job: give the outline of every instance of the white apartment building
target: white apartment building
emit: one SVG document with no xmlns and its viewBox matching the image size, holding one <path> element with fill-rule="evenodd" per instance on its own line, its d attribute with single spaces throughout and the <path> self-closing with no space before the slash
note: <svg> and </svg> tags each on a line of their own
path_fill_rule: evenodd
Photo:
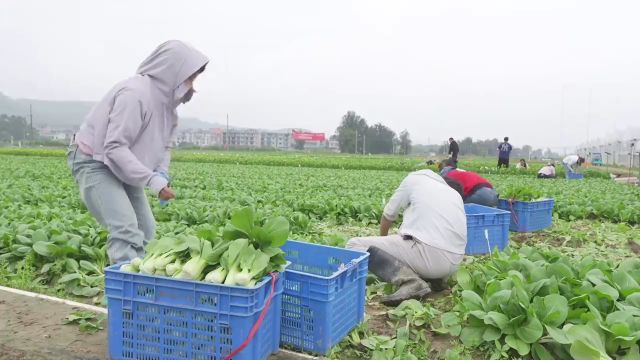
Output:
<svg viewBox="0 0 640 360">
<path fill-rule="evenodd" d="M 290 130 L 270 131 L 266 131 L 255 129 L 232 129 L 214 128 L 209 130 L 196 129 L 180 130 L 177 137 L 177 144 L 189 144 L 197 146 L 211 146 L 247 148 L 271 148 L 281 150 L 286 150 L 293 149 L 294 141 Z M 305 141 L 305 148 L 310 150 L 327 148 L 331 150 L 339 149 L 337 141 Z"/>
<path fill-rule="evenodd" d="M 291 141 L 292 141 L 290 132 L 261 132 L 261 147 L 268 147 L 285 150 L 291 148 Z"/>
<path fill-rule="evenodd" d="M 185 143 L 194 145 L 199 146 L 218 146 L 222 145 L 223 141 L 223 136 L 222 132 L 218 129 L 198 130 L 191 129 L 187 130 L 179 131 L 177 138 L 177 144 Z"/>
</svg>

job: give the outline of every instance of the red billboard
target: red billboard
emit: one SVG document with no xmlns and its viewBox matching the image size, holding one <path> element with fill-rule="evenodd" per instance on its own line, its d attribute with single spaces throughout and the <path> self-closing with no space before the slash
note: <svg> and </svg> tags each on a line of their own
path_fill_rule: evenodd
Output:
<svg viewBox="0 0 640 360">
<path fill-rule="evenodd" d="M 292 130 L 292 136 L 294 140 L 315 141 L 325 141 L 325 134 L 323 133 L 319 133 L 299 132 L 294 130 L 293 132 Z"/>
</svg>

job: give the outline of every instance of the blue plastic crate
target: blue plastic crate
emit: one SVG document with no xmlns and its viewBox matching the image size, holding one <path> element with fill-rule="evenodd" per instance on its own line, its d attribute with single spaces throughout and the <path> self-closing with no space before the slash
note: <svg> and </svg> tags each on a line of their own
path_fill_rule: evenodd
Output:
<svg viewBox="0 0 640 360">
<path fill-rule="evenodd" d="M 497 246 L 499 250 L 503 250 L 508 244 L 510 217 L 510 212 L 494 208 L 473 204 L 464 204 L 467 222 L 467 243 L 465 251 L 466 255 L 485 254 L 493 250 Z M 485 230 L 487 231 L 488 239 L 485 235 Z"/>
<path fill-rule="evenodd" d="M 567 179 L 572 180 L 580 180 L 584 179 L 584 175 L 580 173 L 575 173 L 567 172 Z"/>
<path fill-rule="evenodd" d="M 291 262 L 286 271 L 282 304 L 281 333 L 281 345 L 297 350 L 321 354 L 327 354 L 333 346 L 340 342 L 348 333 L 364 319 L 366 287 L 366 281 L 368 270 L 368 253 L 340 248 L 325 246 L 290 240 L 283 247 L 287 260 Z"/>
<path fill-rule="evenodd" d="M 511 200 L 500 199 L 497 208 L 511 212 L 510 230 L 517 232 L 531 232 L 541 230 L 547 228 L 552 224 L 554 201 L 553 199 L 547 199 L 539 201 L 533 201 L 529 202 L 521 201 Z"/>
<path fill-rule="evenodd" d="M 118 271 L 121 264 L 106 268 L 105 291 L 108 302 L 108 337 L 109 355 L 111 359 L 178 360 L 186 359 L 201 360 L 221 360 L 244 342 L 260 314 L 271 291 L 271 277 L 266 278 L 253 288 L 229 286 Z M 254 338 L 233 360 L 267 359 L 268 355 L 279 350 L 281 299 L 284 280 L 280 273 L 269 310 Z"/>
</svg>

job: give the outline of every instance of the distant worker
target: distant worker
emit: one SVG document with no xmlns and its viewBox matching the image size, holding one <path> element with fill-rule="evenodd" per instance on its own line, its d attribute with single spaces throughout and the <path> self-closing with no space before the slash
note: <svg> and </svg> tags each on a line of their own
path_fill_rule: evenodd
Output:
<svg viewBox="0 0 640 360">
<path fill-rule="evenodd" d="M 498 195 L 489 181 L 478 174 L 474 172 L 453 168 L 451 163 L 440 163 L 441 175 L 446 179 L 451 179 L 463 186 L 463 199 L 464 203 L 476 204 L 491 207 L 496 207 L 498 204 Z"/>
<path fill-rule="evenodd" d="M 209 59 L 199 51 L 180 41 L 172 40 L 159 45 L 139 66 L 135 75 L 115 85 L 92 109 L 85 119 L 69 148 L 68 155 L 68 164 L 79 188 L 80 196 L 90 212 L 108 232 L 107 254 L 112 265 L 144 256 L 144 245 L 155 236 L 155 221 L 144 188 L 149 188 L 162 200 L 169 200 L 176 197 L 169 185 L 168 174 L 170 159 L 170 151 L 178 123 L 177 106 L 189 102 L 195 92 L 193 83 L 197 76 L 204 71 Z"/>
<path fill-rule="evenodd" d="M 452 180 L 447 181 L 431 170 L 420 170 L 409 174 L 401 183 L 385 207 L 380 222 L 380 236 L 351 238 L 345 247 L 369 252 L 369 270 L 384 281 L 395 285 L 398 289 L 394 294 L 382 297 L 381 302 L 389 306 L 395 306 L 407 299 L 419 299 L 433 291 L 444 290 L 447 279 L 455 273 L 464 256 L 466 244 L 466 216 L 461 196 L 462 192 L 461 186 Z M 403 220 L 397 235 L 389 235 L 389 230 L 399 215 L 404 208 Z"/>
<path fill-rule="evenodd" d="M 585 158 L 582 157 L 578 155 L 569 155 L 564 158 L 562 162 L 566 171 L 566 176 L 568 179 L 569 175 L 569 174 L 573 174 L 577 173 L 577 167 L 581 166 L 585 161 Z"/>
<path fill-rule="evenodd" d="M 543 179 L 555 178 L 556 176 L 555 165 L 552 163 L 548 163 L 548 164 L 542 167 L 538 172 L 537 177 Z"/>
<path fill-rule="evenodd" d="M 523 169 L 525 170 L 529 168 L 529 167 L 525 159 L 520 159 L 518 164 L 516 166 L 517 169 Z"/>
<path fill-rule="evenodd" d="M 453 160 L 453 161 L 457 166 L 458 164 L 458 153 L 460 152 L 460 148 L 457 143 L 453 138 L 449 138 L 449 159 Z"/>
<path fill-rule="evenodd" d="M 457 166 L 458 160 L 459 146 L 457 142 L 451 137 L 449 139 L 449 152 L 450 158 Z"/>
<path fill-rule="evenodd" d="M 500 144 L 499 145 L 497 149 L 499 152 L 498 157 L 498 166 L 497 164 L 498 169 L 502 168 L 503 164 L 507 169 L 509 167 L 510 153 L 513 149 L 511 144 L 507 141 L 509 141 L 509 137 L 504 137 L 504 142 Z"/>
</svg>

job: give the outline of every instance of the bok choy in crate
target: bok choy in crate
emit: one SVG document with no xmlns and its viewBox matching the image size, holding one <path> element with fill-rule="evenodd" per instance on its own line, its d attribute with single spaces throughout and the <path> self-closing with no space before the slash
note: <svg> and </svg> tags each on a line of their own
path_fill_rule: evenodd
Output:
<svg viewBox="0 0 640 360">
<path fill-rule="evenodd" d="M 206 229 L 198 232 L 197 236 L 184 234 L 173 237 L 162 237 L 151 242 L 147 245 L 144 259 L 137 258 L 121 267 L 121 271 L 136 272 L 152 275 L 166 276 L 182 279 L 198 280 L 229 285 L 252 287 L 270 272 L 282 271 L 286 261 L 281 247 L 285 244 L 289 236 L 289 222 L 284 217 L 272 217 L 261 221 L 257 219 L 254 210 L 248 206 L 233 212 L 230 220 L 221 231 Z"/>
</svg>

